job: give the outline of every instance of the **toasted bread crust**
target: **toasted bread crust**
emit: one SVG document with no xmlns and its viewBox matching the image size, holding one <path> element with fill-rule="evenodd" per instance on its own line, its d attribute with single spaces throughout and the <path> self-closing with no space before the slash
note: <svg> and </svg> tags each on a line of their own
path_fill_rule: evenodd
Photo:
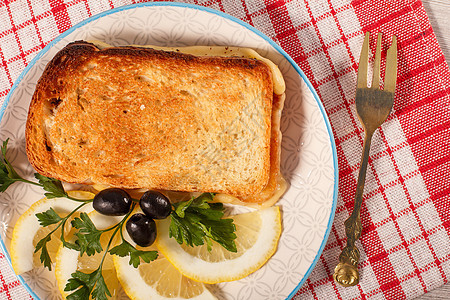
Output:
<svg viewBox="0 0 450 300">
<path fill-rule="evenodd" d="M 101 184 L 129 189 L 136 188 L 226 193 L 238 196 L 248 196 L 262 191 L 269 181 L 271 156 L 270 152 L 273 85 L 270 70 L 264 63 L 253 59 L 222 57 L 200 57 L 174 52 L 168 52 L 146 48 L 124 47 L 100 49 L 89 43 L 80 41 L 69 44 L 50 61 L 38 83 L 31 102 L 26 127 L 26 144 L 29 161 L 40 174 L 72 183 Z"/>
</svg>

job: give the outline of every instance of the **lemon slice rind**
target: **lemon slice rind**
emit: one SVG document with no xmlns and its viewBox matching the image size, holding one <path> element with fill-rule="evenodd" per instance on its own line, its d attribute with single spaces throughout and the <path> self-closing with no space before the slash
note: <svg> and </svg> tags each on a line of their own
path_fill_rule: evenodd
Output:
<svg viewBox="0 0 450 300">
<path fill-rule="evenodd" d="M 61 215 L 64 213 L 69 213 L 81 204 L 80 202 L 73 201 L 66 198 L 42 198 L 30 206 L 28 210 L 20 216 L 16 223 L 14 228 L 10 246 L 11 260 L 14 271 L 19 275 L 31 270 L 36 267 L 33 263 L 33 255 L 35 247 L 33 244 L 33 240 L 39 229 L 42 228 L 35 214 L 44 212 L 51 208 Z M 73 192 L 68 192 L 75 197 L 85 199 L 92 199 L 94 194 L 82 191 L 75 191 Z M 80 210 L 80 212 L 87 212 L 93 209 L 91 205 L 87 205 Z M 59 239 L 59 236 L 53 236 L 52 239 Z"/>
<path fill-rule="evenodd" d="M 156 242 L 158 250 L 185 276 L 194 280 L 210 284 L 238 280 L 243 278 L 261 268 L 276 251 L 281 231 L 281 224 L 280 211 L 278 206 L 275 206 L 250 213 L 258 213 L 262 221 L 258 236 L 254 244 L 239 256 L 233 259 L 227 259 L 217 262 L 209 262 L 187 253 L 173 238 L 169 238 L 169 232 L 170 218 L 157 223 L 158 237 Z"/>
<path fill-rule="evenodd" d="M 58 259 L 64 262 L 64 267 L 57 263 L 55 269 L 55 274 L 56 278 L 58 278 L 57 282 L 58 288 L 61 294 L 65 299 L 68 293 L 64 290 L 66 282 L 71 278 L 71 274 L 77 269 L 77 264 L 79 253 L 78 251 L 66 248 L 61 245 L 57 255 Z"/>
<path fill-rule="evenodd" d="M 136 300 L 152 299 L 153 300 L 187 300 L 186 298 L 180 297 L 165 297 L 158 293 L 154 287 L 148 285 L 142 277 L 140 273 L 138 268 L 134 268 L 133 266 L 129 265 L 129 257 L 120 257 L 115 255 L 113 258 L 115 267 L 118 275 L 119 280 L 123 288 L 131 299 Z M 191 300 L 212 300 L 217 299 L 205 286 L 203 293 L 188 299 Z M 127 276 L 120 276 L 124 274 Z"/>
</svg>

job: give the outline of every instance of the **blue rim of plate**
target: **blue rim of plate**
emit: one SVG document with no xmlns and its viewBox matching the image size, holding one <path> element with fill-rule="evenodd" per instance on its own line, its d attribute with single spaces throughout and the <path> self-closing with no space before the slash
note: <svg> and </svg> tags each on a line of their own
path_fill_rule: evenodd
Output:
<svg viewBox="0 0 450 300">
<path fill-rule="evenodd" d="M 8 94 L 0 110 L 0 122 L 2 119 L 6 108 L 13 93 L 19 84 L 35 63 L 51 48 L 58 42 L 78 28 L 105 16 L 119 12 L 140 7 L 155 6 L 169 6 L 180 7 L 199 10 L 211 13 L 232 21 L 242 26 L 256 34 L 265 40 L 291 64 L 306 84 L 313 96 L 319 108 L 325 122 L 329 136 L 333 155 L 334 179 L 333 200 L 331 212 L 324 237 L 317 253 L 313 261 L 301 280 L 294 290 L 288 295 L 287 299 L 291 299 L 298 291 L 307 279 L 318 261 L 328 239 L 334 218 L 337 203 L 338 185 L 338 175 L 337 152 L 333 134 L 330 123 L 322 103 L 317 93 L 309 80 L 304 73 L 292 58 L 276 43 L 264 34 L 247 23 L 239 19 L 220 11 L 206 7 L 187 3 L 171 2 L 146 2 L 123 6 L 108 10 L 93 16 L 75 25 L 61 34 L 44 47 L 29 63 L 16 80 Z M 29 294 L 36 300 L 40 299 L 20 275 L 16 275 Z M 11 258 L 2 238 L 0 238 L 0 247 L 12 269 Z"/>
</svg>

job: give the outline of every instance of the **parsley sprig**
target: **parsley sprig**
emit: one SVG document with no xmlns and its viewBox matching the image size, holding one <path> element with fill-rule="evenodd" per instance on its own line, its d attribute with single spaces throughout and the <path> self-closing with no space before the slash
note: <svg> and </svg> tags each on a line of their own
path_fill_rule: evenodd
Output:
<svg viewBox="0 0 450 300">
<path fill-rule="evenodd" d="M 96 252 L 101 253 L 103 249 L 100 243 L 100 235 L 113 229 L 114 231 L 107 245 L 101 260 L 97 269 L 90 273 L 85 273 L 78 270 L 71 274 L 71 278 L 67 282 L 64 291 L 69 292 L 74 291 L 65 298 L 69 300 L 76 300 L 89 299 L 89 295 L 93 299 L 106 300 L 111 294 L 104 279 L 102 271 L 103 264 L 114 237 L 117 232 L 119 224 L 123 224 L 124 219 L 119 223 L 105 230 L 98 230 L 90 219 L 86 213 L 81 213 L 79 218 L 75 218 L 72 222 L 74 227 L 81 230 L 77 233 L 78 239 L 76 243 L 80 245 L 80 256 L 84 253 L 90 255 L 94 255 Z M 128 217 L 129 213 L 125 216 Z M 94 240 L 97 236 L 98 239 Z"/>
<path fill-rule="evenodd" d="M 64 217 L 61 217 L 51 208 L 44 212 L 35 214 L 40 224 L 43 228 L 55 224 L 57 224 L 55 228 L 49 232 L 46 236 L 39 241 L 38 242 L 35 247 L 35 253 L 41 251 L 40 258 L 41 263 L 47 268 L 51 271 L 52 263 L 47 247 L 48 242 L 50 242 L 53 234 L 60 228 L 60 239 L 63 244 L 63 246 L 74 250 L 79 250 L 79 246 L 77 244 L 66 241 L 65 236 L 65 229 L 67 221 L 71 218 L 73 214 L 83 207 L 85 205 L 93 201 L 92 200 L 88 200 L 81 204 L 74 210 L 70 213 Z"/>
<path fill-rule="evenodd" d="M 66 298 L 70 300 L 88 299 L 90 295 L 93 299 L 105 300 L 111 294 L 103 278 L 102 269 L 106 254 L 125 256 L 130 256 L 129 264 L 138 267 L 142 260 L 147 263 L 154 260 L 158 257 L 157 251 L 149 250 L 151 251 L 138 250 L 126 240 L 123 235 L 123 227 L 130 214 L 133 213 L 136 203 L 133 203 L 132 207 L 128 213 L 123 217 L 121 221 L 112 226 L 105 229 L 97 229 L 95 225 L 87 213 L 83 212 L 71 221 L 72 226 L 77 230 L 75 234 L 75 241 L 72 243 L 65 240 L 63 230 L 60 237 L 65 247 L 79 251 L 81 256 L 85 254 L 89 256 L 104 252 L 101 260 L 97 269 L 90 273 L 85 273 L 78 270 L 72 274 L 65 287 L 65 291 L 74 291 Z M 51 208 L 45 212 L 36 215 L 40 222 L 41 226 L 45 227 L 54 224 L 59 225 L 45 237 L 38 242 L 35 252 L 41 250 L 41 262 L 51 271 L 51 260 L 47 250 L 46 245 L 51 239 L 51 235 L 60 227 L 64 228 L 65 224 L 74 213 L 93 200 L 88 200 L 79 206 L 65 217 L 61 217 Z M 100 239 L 103 233 L 113 231 L 104 250 L 101 244 Z M 118 232 L 120 233 L 121 243 L 112 248 L 111 247 L 114 238 Z"/>
<path fill-rule="evenodd" d="M 3 141 L 0 151 L 1 149 L 0 169 L 0 192 L 4 192 L 10 185 L 18 181 L 29 183 L 37 186 L 37 183 L 27 180 L 21 177 L 15 170 L 6 157 L 7 146 L 9 139 Z"/>
<path fill-rule="evenodd" d="M 207 248 L 210 252 L 212 248 L 212 241 L 215 241 L 229 251 L 233 252 L 237 252 L 235 241 L 236 237 L 235 231 L 236 229 L 232 218 L 223 218 L 224 214 L 224 208 L 222 203 L 211 202 L 214 195 L 211 193 L 204 193 L 199 196 L 188 201 L 173 204 L 174 209 L 171 214 L 171 223 L 169 229 L 169 236 L 175 238 L 180 245 L 184 243 L 190 246 L 197 246 L 207 244 Z"/>
<path fill-rule="evenodd" d="M 8 187 L 12 184 L 16 182 L 22 182 L 42 187 L 46 192 L 44 195 L 48 198 L 52 198 L 63 197 L 76 201 L 84 201 L 75 198 L 68 195 L 63 186 L 61 181 L 41 175 L 38 173 L 33 174 L 38 181 L 38 182 L 31 181 L 26 179 L 19 175 L 6 157 L 7 147 L 9 140 L 9 138 L 2 142 L 2 146 L 0 148 L 1 152 L 0 165 L 0 192 L 6 191 Z"/>
<path fill-rule="evenodd" d="M 108 228 L 101 230 L 97 229 L 95 225 L 86 213 L 82 213 L 72 221 L 72 226 L 79 231 L 75 234 L 77 238 L 75 244 L 79 246 L 80 255 L 86 254 L 91 255 L 105 251 L 97 269 L 90 273 L 85 273 L 78 270 L 72 274 L 65 287 L 65 291 L 72 291 L 74 292 L 67 296 L 68 300 L 88 299 L 90 295 L 95 299 L 103 300 L 112 295 L 111 294 L 104 280 L 102 272 L 102 267 L 107 253 L 114 255 L 118 255 L 122 257 L 130 255 L 130 262 L 134 267 L 138 267 L 142 260 L 148 263 L 154 260 L 158 257 L 157 251 L 148 251 L 138 250 L 123 238 L 123 226 L 130 215 L 134 210 L 136 203 L 133 203 L 132 207 L 129 212 L 125 215 L 119 223 Z M 100 241 L 101 235 L 109 231 L 113 231 L 105 250 L 104 251 Z M 111 249 L 112 242 L 119 231 L 122 242 Z"/>
<path fill-rule="evenodd" d="M 150 251 L 138 250 L 127 241 L 123 236 L 123 226 L 119 228 L 122 243 L 109 250 L 110 254 L 117 255 L 121 257 L 130 256 L 129 264 L 134 266 L 136 269 L 141 263 L 140 259 L 147 263 L 156 259 L 158 255 L 157 251 Z"/>
</svg>

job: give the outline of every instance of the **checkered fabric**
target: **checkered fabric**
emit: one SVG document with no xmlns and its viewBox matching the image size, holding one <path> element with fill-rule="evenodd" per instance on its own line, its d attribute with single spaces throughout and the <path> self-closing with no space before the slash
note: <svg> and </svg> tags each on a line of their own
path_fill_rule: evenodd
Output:
<svg viewBox="0 0 450 300">
<path fill-rule="evenodd" d="M 298 64 L 308 77 L 323 103 L 331 123 L 337 148 L 339 168 L 339 194 L 335 219 L 328 242 L 310 277 L 294 299 L 408 299 L 416 297 L 446 283 L 450 275 L 450 241 L 449 237 L 450 217 L 450 115 L 449 104 L 450 72 L 420 0 L 294 0 L 288 1 L 252 0 L 187 1 L 210 7 L 230 14 L 254 26 L 278 43 Z M 364 33 L 369 30 L 374 38 L 378 31 L 384 32 L 383 49 L 387 50 L 393 34 L 398 35 L 399 47 L 398 84 L 393 112 L 374 137 L 371 150 L 363 205 L 361 215 L 363 230 L 359 245 L 362 261 L 359 267 L 362 279 L 359 285 L 345 289 L 333 282 L 332 275 L 338 256 L 346 241 L 343 224 L 352 209 L 364 133 L 356 115 L 354 103 L 357 66 Z M 128 0 L 1 0 L 0 9 L 0 104 L 4 100 L 14 81 L 27 64 L 42 48 L 59 34 L 82 20 L 106 10 L 135 2 Z M 0 299 L 29 299 L 30 297 L 14 276 L 4 256 L 0 253 Z"/>
</svg>

